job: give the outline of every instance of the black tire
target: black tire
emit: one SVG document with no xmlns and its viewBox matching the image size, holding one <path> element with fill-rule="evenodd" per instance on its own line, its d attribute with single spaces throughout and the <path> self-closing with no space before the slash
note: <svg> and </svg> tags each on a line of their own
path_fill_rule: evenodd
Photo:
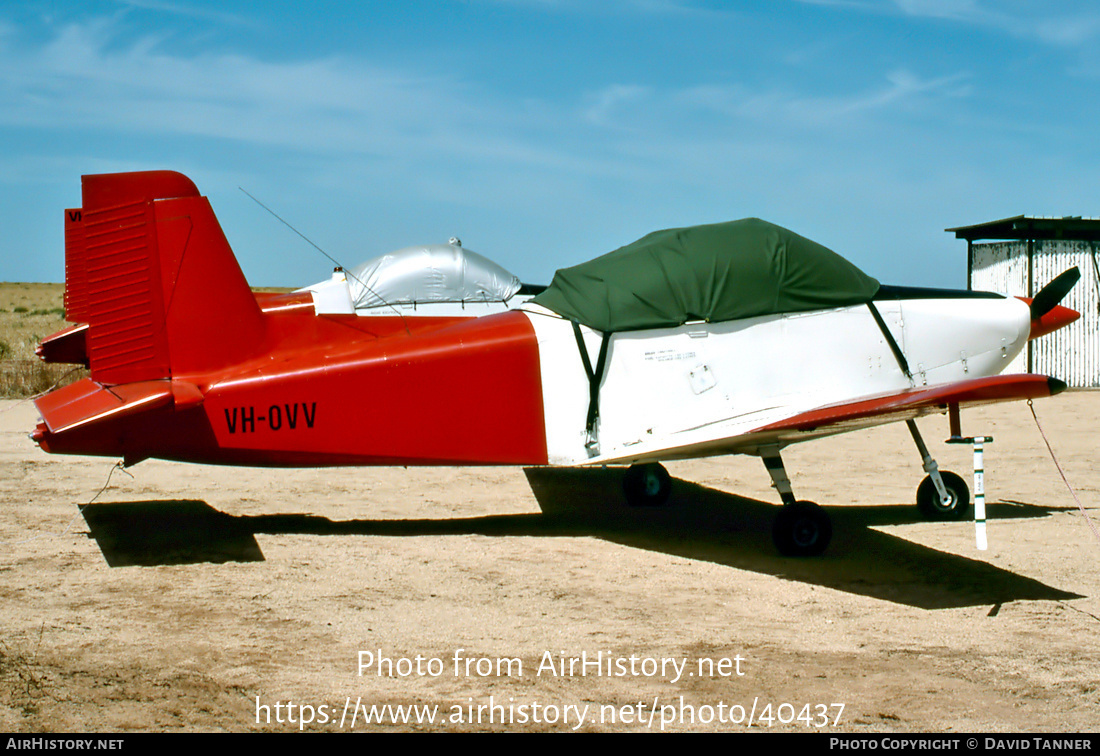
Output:
<svg viewBox="0 0 1100 756">
<path fill-rule="evenodd" d="M 956 521 L 965 519 L 968 515 L 970 502 L 970 493 L 966 483 L 960 476 L 949 471 L 941 471 L 942 480 L 951 498 L 947 504 L 941 501 L 931 476 L 926 476 L 917 489 L 916 502 L 919 509 L 925 519 L 935 521 Z"/>
<path fill-rule="evenodd" d="M 633 506 L 660 506 L 666 503 L 671 493 L 671 477 L 665 468 L 657 463 L 631 465 L 624 475 L 622 483 L 624 494 L 628 503 Z"/>
<path fill-rule="evenodd" d="M 817 556 L 823 553 L 831 540 L 832 530 L 830 518 L 823 508 L 813 502 L 799 501 L 782 506 L 773 523 L 773 540 L 778 551 L 785 556 L 798 557 Z"/>
</svg>

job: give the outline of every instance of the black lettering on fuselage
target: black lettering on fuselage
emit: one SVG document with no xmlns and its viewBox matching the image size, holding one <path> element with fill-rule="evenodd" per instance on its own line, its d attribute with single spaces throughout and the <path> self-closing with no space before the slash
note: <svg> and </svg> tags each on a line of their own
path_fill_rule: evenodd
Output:
<svg viewBox="0 0 1100 756">
<path fill-rule="evenodd" d="M 82 222 L 82 210 L 71 210 L 67 212 L 70 222 Z"/>
<path fill-rule="evenodd" d="M 255 432 L 257 423 L 266 423 L 269 430 L 278 431 L 283 429 L 294 430 L 298 429 L 299 416 L 303 418 L 307 429 L 313 429 L 316 418 L 316 402 L 301 402 L 297 403 L 272 404 L 267 409 L 267 414 L 257 415 L 255 406 L 242 406 L 223 409 L 227 429 L 230 434 Z"/>
</svg>

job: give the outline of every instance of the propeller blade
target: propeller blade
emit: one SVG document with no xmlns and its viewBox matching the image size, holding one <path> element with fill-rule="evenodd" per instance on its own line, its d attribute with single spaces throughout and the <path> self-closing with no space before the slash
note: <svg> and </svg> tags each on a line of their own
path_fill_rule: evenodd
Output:
<svg viewBox="0 0 1100 756">
<path fill-rule="evenodd" d="M 1033 321 L 1038 320 L 1057 306 L 1079 280 L 1081 275 L 1079 269 L 1075 266 L 1059 275 L 1040 290 L 1031 303 L 1031 317 Z"/>
</svg>

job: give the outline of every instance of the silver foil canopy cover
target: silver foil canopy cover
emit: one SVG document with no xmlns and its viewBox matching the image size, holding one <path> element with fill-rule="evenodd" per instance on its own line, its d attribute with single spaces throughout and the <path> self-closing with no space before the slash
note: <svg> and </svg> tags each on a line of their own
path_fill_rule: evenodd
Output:
<svg viewBox="0 0 1100 756">
<path fill-rule="evenodd" d="M 355 309 L 362 309 L 397 304 L 452 302 L 505 302 L 521 288 L 520 280 L 504 268 L 482 256 L 455 244 L 438 244 L 404 248 L 372 259 L 354 268 L 347 277 Z"/>
</svg>

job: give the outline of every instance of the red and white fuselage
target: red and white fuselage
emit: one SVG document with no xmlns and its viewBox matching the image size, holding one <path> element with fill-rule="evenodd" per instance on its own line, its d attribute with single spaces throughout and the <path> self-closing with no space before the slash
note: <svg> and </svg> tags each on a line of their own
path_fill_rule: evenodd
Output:
<svg viewBox="0 0 1100 756">
<path fill-rule="evenodd" d="M 640 462 L 744 452 L 940 411 L 946 406 L 1048 395 L 1059 388 L 1043 376 L 999 376 L 1034 331 L 1028 305 L 1017 298 L 885 288 L 874 303 L 882 322 L 864 305 L 611 334 L 596 394 L 599 412 L 594 439 L 587 426 L 593 395 L 571 322 L 535 304 L 521 303 L 489 315 L 420 312 L 362 315 L 333 306 L 334 289 L 258 295 L 249 290 L 205 199 L 182 175 L 160 172 L 85 178 L 84 207 L 67 213 L 67 307 L 76 327 L 46 339 L 39 351 L 46 359 L 89 363 L 91 376 L 36 400 L 43 419 L 33 436 L 46 451 L 243 465 L 578 465 Z M 603 334 L 580 327 L 593 363 Z M 1057 307 L 1049 318 L 1068 320 L 1072 311 Z"/>
</svg>

